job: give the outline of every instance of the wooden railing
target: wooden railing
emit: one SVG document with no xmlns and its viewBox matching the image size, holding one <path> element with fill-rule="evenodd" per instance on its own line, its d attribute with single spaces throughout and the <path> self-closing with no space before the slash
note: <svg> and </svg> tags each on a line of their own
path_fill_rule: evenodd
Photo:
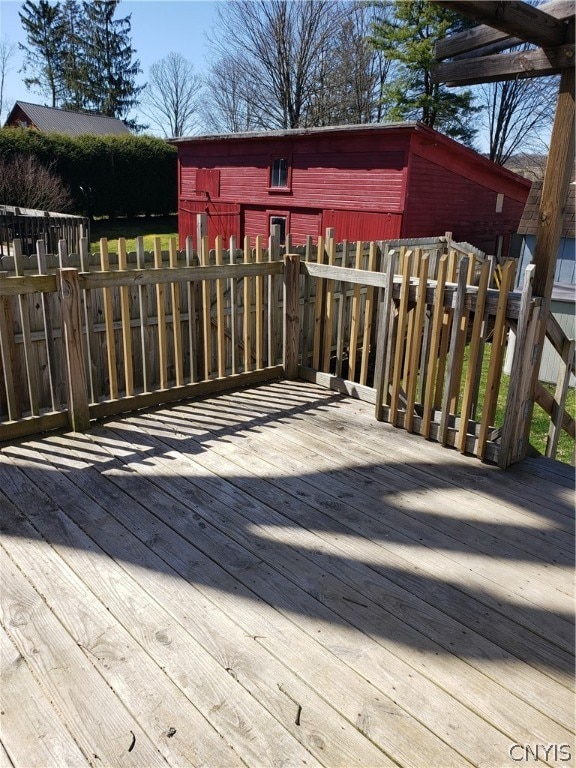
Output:
<svg viewBox="0 0 576 768">
<path fill-rule="evenodd" d="M 563 429 L 574 441 L 576 437 L 576 424 L 574 419 L 566 410 L 566 404 L 571 375 L 576 374 L 576 359 L 575 340 L 568 337 L 550 312 L 548 312 L 546 336 L 560 356 L 559 370 L 554 395 L 550 394 L 542 384 L 538 383 L 536 389 L 536 402 L 550 417 L 550 424 L 547 438 L 546 457 L 555 458 L 557 453 L 560 436 Z"/>
<path fill-rule="evenodd" d="M 11 249 L 10 244 L 17 238 L 20 242 L 21 252 L 27 255 L 34 253 L 37 241 L 42 239 L 47 252 L 56 251 L 59 241 L 63 239 L 67 242 L 69 249 L 78 249 L 81 238 L 90 236 L 90 223 L 87 217 L 30 209 L 4 205 L 0 205 L 0 258 L 11 256 Z"/>
<path fill-rule="evenodd" d="M 528 448 L 523 442 L 529 381 L 514 372 L 525 368 L 542 302 L 532 295 L 529 269 L 522 294 L 512 291 L 514 264 L 503 265 L 500 290 L 489 287 L 493 271 L 493 261 L 452 249 L 446 254 L 387 243 L 343 243 L 337 249 L 332 232 L 282 258 L 278 238 L 245 240 L 241 251 L 233 238 L 227 250 L 219 237 L 211 251 L 201 229 L 195 251 L 190 237 L 183 252 L 178 252 L 174 241 L 164 255 L 157 240 L 151 257 L 145 253 L 140 238 L 133 258 L 129 258 L 122 238 L 113 257 L 103 239 L 96 265 L 83 239 L 78 257 L 80 269 L 72 268 L 65 244 L 60 242 L 57 267 L 50 267 L 41 241 L 37 246 L 35 275 L 15 240 L 13 274 L 0 273 L 0 441 L 66 425 L 85 430 L 91 419 L 282 376 L 314 381 L 373 403 L 377 419 L 505 466 L 522 458 Z M 561 377 L 555 397 L 539 387 L 536 400 L 552 415 L 548 454 L 553 456 L 561 427 L 574 437 L 574 420 L 564 412 L 568 374 Z M 496 418 L 498 396 L 509 327 L 518 333 L 506 410 Z M 563 351 L 567 371 L 574 370 L 574 347 L 550 320 L 549 338 Z"/>
<path fill-rule="evenodd" d="M 457 259 L 454 254 L 441 256 L 434 280 L 429 277 L 429 257 L 418 248 L 397 254 L 392 250 L 385 256 L 378 272 L 374 271 L 378 253 L 373 249 L 369 257 L 370 272 L 355 268 L 343 268 L 330 263 L 332 243 L 327 242 L 327 263 L 302 262 L 301 269 L 305 282 L 316 281 L 315 291 L 305 286 L 302 310 L 302 362 L 300 376 L 374 403 L 377 418 L 483 458 L 498 461 L 500 431 L 494 423 L 508 323 L 518 318 L 521 296 L 510 291 L 513 280 L 513 263 L 504 266 L 501 291 L 487 288 L 492 267 L 489 259 L 480 267 L 479 286 L 467 284 L 471 274 L 471 261 L 466 257 Z M 487 378 L 484 382 L 481 375 L 484 356 L 488 358 Z"/>
<path fill-rule="evenodd" d="M 43 242 L 38 243 L 38 275 L 23 275 L 19 241 L 14 241 L 16 275 L 0 277 L 0 345 L 1 349 L 0 440 L 68 425 L 77 430 L 85 429 L 91 419 L 277 377 L 282 373 L 283 339 L 278 325 L 283 263 L 272 259 L 279 251 L 272 241 L 265 261 L 261 238 L 254 249 L 246 248 L 240 263 L 234 241 L 226 252 L 218 239 L 211 263 L 207 239 L 203 237 L 196 254 L 189 239 L 185 253 L 186 265 L 179 267 L 175 241 L 171 243 L 168 264 L 163 263 L 159 240 L 156 244 L 154 268 L 143 268 L 143 241 L 138 241 L 139 260 L 128 268 L 124 241 L 120 240 L 117 269 L 110 270 L 107 241 L 103 240 L 100 247 L 101 270 L 89 272 L 66 267 L 65 243 L 60 243 L 60 267 L 52 274 L 46 274 Z M 84 240 L 81 259 L 88 254 Z"/>
</svg>

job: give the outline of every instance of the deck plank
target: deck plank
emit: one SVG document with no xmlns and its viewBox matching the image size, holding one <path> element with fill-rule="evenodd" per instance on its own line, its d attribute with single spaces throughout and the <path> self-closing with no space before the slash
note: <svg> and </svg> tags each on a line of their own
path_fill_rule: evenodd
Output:
<svg viewBox="0 0 576 768">
<path fill-rule="evenodd" d="M 165 667 L 157 666 L 119 622 L 111 622 L 109 612 L 118 614 L 118 605 L 127 616 L 126 605 L 134 606 L 138 598 L 133 584 L 124 574 L 116 572 L 112 565 L 80 531 L 75 530 L 70 521 L 59 509 L 51 508 L 50 515 L 34 516 L 51 540 L 66 538 L 63 543 L 55 547 L 59 555 L 49 546 L 29 547 L 29 541 L 39 534 L 19 515 L 12 515 L 6 529 L 10 536 L 10 555 L 30 579 L 45 585 L 43 597 L 79 647 L 89 656 L 95 667 L 146 731 L 170 765 L 185 766 L 242 765 L 241 761 L 226 745 L 215 729 L 210 729 L 200 713 L 165 674 Z M 164 617 L 164 623 L 155 623 L 144 633 L 152 642 L 163 646 L 161 639 L 168 623 Z M 108 599 L 105 606 L 85 585 L 90 573 L 98 583 L 100 594 Z M 186 651 L 178 661 L 183 669 L 186 665 L 185 655 L 193 651 L 192 643 L 185 642 Z M 141 610 L 151 617 L 152 609 L 148 602 L 141 604 Z M 84 576 L 84 583 L 68 565 L 67 560 Z M 196 732 L 204 732 L 202 742 L 197 743 Z M 202 661 L 195 657 L 197 665 L 202 669 Z M 206 677 L 210 677 L 211 670 L 206 670 Z"/>
<path fill-rule="evenodd" d="M 157 473 L 150 457 L 146 463 L 132 463 L 130 472 L 110 470 L 107 476 L 121 484 L 124 480 L 129 490 L 159 515 L 215 560 L 225 554 L 225 566 L 236 578 L 224 588 L 234 594 L 242 584 L 276 606 L 286 604 L 285 610 L 295 610 L 299 615 L 312 617 L 325 613 L 327 621 L 342 622 L 304 592 L 295 594 L 294 585 L 282 579 L 279 574 L 267 569 L 263 561 L 207 525 L 203 520 L 191 520 L 182 514 L 190 493 L 188 488 L 182 504 L 175 506 L 173 496 L 163 494 L 150 485 L 134 486 L 134 472 L 141 469 L 154 481 Z M 349 673 L 343 664 L 331 664 L 328 656 L 324 655 L 315 666 L 323 672 L 317 681 L 317 693 L 330 701 L 339 700 L 346 707 L 346 717 L 375 742 L 394 748 L 395 757 L 400 756 L 402 765 L 418 766 L 423 758 L 429 764 L 464 765 L 463 757 L 451 750 L 436 736 L 380 692 L 366 685 L 365 679 Z M 82 465 L 81 488 L 67 490 L 67 497 L 73 500 L 74 516 L 83 508 L 82 494 L 86 493 L 105 503 L 108 511 L 123 518 L 125 524 L 130 524 L 137 502 L 124 496 L 118 501 L 118 492 L 103 485 L 99 476 L 91 483 L 90 473 Z M 196 563 L 199 555 L 195 553 L 192 564 L 185 561 L 189 558 L 188 549 L 182 554 L 182 540 L 176 536 L 165 558 L 173 564 L 184 558 L 185 575 L 189 578 L 192 565 L 195 580 L 202 584 L 209 564 L 206 560 Z M 301 650 L 295 654 L 297 642 L 292 631 L 288 643 L 284 636 L 274 644 L 274 655 L 281 659 L 288 653 L 288 645 L 296 660 L 312 655 L 309 642 L 299 643 Z M 150 533 L 151 522 L 147 521 L 144 528 L 147 537 L 152 537 L 152 548 L 161 543 L 165 548 L 173 538 L 166 529 Z M 455 723 L 447 724 L 443 716 L 433 724 L 439 731 L 454 739 Z M 407 679 L 403 684 L 413 701 L 412 708 L 418 708 L 422 700 Z M 72 463 L 63 449 L 60 454 L 65 465 L 80 468 L 81 460 Z M 247 608 L 236 601 L 235 618 L 240 621 Z M 90 506 L 85 508 L 86 516 L 98 514 L 95 499 Z M 216 503 L 212 498 L 210 507 L 204 510 L 205 517 L 214 514 Z M 166 486 L 171 489 L 178 484 L 178 477 L 172 476 Z M 195 497 L 193 507 L 198 517 L 203 511 Z M 457 730 L 464 742 L 468 737 L 466 728 Z M 269 629 L 254 633 L 265 638 L 271 634 Z M 112 539 L 112 547 L 118 547 L 118 533 Z M 356 722 L 359 708 L 362 715 L 360 728 Z M 99 537 L 104 519 L 97 520 Z M 441 690 L 434 689 L 435 695 L 442 695 Z M 32 472 L 27 468 L 27 476 L 32 478 Z M 211 575 L 210 584 L 218 578 Z M 338 635 L 340 644 L 344 642 L 342 636 Z M 58 455 L 56 449 L 48 455 Z M 433 712 L 442 713 L 440 707 Z M 304 635 L 308 642 L 310 633 Z M 472 729 L 471 737 L 477 739 Z M 193 526 L 194 536 L 189 535 Z M 138 509 L 138 517 L 144 513 Z"/>
<path fill-rule="evenodd" d="M 388 471 L 385 465 L 367 465 L 365 460 L 379 457 L 373 447 L 362 450 L 361 438 L 350 429 L 346 435 L 351 439 L 339 448 L 337 455 L 331 455 L 330 449 L 332 434 L 315 421 L 312 435 L 304 422 L 292 419 L 282 422 L 282 440 L 299 445 L 298 455 L 316 465 L 322 461 L 322 475 L 327 474 L 342 485 L 348 483 L 361 486 L 356 492 L 360 499 L 367 494 L 380 501 L 384 492 L 388 495 L 393 492 L 393 502 L 409 514 L 418 498 L 414 493 L 415 479 L 412 471 L 402 487 L 397 474 Z M 497 554 L 495 547 L 503 538 L 507 548 L 502 553 L 508 558 L 519 554 L 519 550 L 526 549 L 547 564 L 550 558 L 548 540 L 545 547 L 538 542 L 526 541 L 525 532 L 522 527 L 516 542 L 510 540 L 515 528 L 505 529 L 498 528 L 498 536 L 481 537 L 478 531 L 510 520 L 510 514 L 506 515 L 494 504 L 489 507 L 489 520 L 486 519 L 486 505 L 478 505 L 472 493 L 464 509 L 461 502 L 462 492 L 453 500 L 448 492 L 431 488 L 420 481 L 417 485 L 422 491 L 423 505 L 426 509 L 426 519 L 431 525 L 448 532 L 450 536 L 472 545 L 484 554 Z M 434 515 L 429 508 L 437 501 L 443 510 L 447 507 L 451 515 Z M 550 576 L 562 589 L 566 589 L 566 578 L 561 574 Z M 241 402 L 242 392 L 238 398 L 223 397 L 222 401 L 232 408 L 235 403 Z M 527 521 L 525 512 L 514 517 L 524 527 Z M 235 421 L 248 417 L 237 409 L 233 412 Z M 469 521 L 471 512 L 476 512 L 475 531 L 471 527 Z M 249 393 L 253 396 L 245 401 L 261 407 L 263 401 L 253 401 L 254 393 Z M 545 580 L 549 577 L 542 570 L 537 577 Z M 452 518 L 459 514 L 464 522 L 460 524 Z M 359 472 L 368 479 L 360 481 Z M 404 495 L 401 491 L 409 491 L 403 504 Z M 206 423 L 211 419 L 211 415 L 206 417 Z"/>
<path fill-rule="evenodd" d="M 461 633 L 461 627 L 456 627 L 460 631 L 453 630 L 451 635 L 446 638 L 445 636 L 448 631 L 447 621 L 445 615 L 440 618 L 436 618 L 435 622 L 430 620 L 431 617 L 427 617 L 427 621 L 422 623 L 426 628 L 429 633 L 436 623 L 437 630 L 436 638 L 443 642 L 445 646 L 453 646 L 456 653 L 458 647 L 470 649 L 474 646 L 474 634 L 469 631 L 463 639 Z M 542 640 L 541 644 L 545 647 L 545 651 L 541 657 L 548 665 L 553 667 L 556 662 L 564 671 L 557 676 L 565 683 L 569 681 L 566 679 L 571 677 L 572 666 L 571 655 L 567 654 L 562 655 L 554 646 L 548 648 L 546 643 Z M 534 697 L 542 697 L 542 694 L 548 685 L 548 681 L 536 674 L 523 668 L 521 672 L 518 672 L 517 684 L 522 684 L 526 696 L 530 697 L 530 679 L 535 687 L 531 690 Z M 488 643 L 484 643 L 484 648 L 480 642 L 480 647 L 477 655 L 481 658 L 493 656 L 497 658 L 505 658 L 509 655 L 500 649 Z M 217 473 L 220 472 L 224 475 L 229 476 L 234 473 L 221 464 L 217 467 L 213 480 L 218 484 L 214 489 L 214 498 L 225 493 L 226 489 L 222 484 Z M 532 647 L 532 657 L 528 657 L 536 663 L 534 659 L 538 654 L 539 647 L 538 638 L 529 636 L 523 646 L 526 655 Z M 181 472 L 181 468 L 177 467 L 178 462 L 175 456 L 172 454 L 167 462 L 167 470 L 170 471 L 170 466 L 177 475 Z M 498 622 L 499 615 L 496 615 L 493 621 L 489 616 L 486 624 L 494 627 L 494 633 L 497 638 L 500 633 Z M 237 496 L 232 496 L 230 500 L 230 507 L 234 507 L 235 510 L 242 512 L 241 497 Z M 565 707 L 567 700 L 571 697 L 566 690 L 559 689 L 558 694 L 562 703 L 559 708 Z M 512 625 L 508 633 L 510 641 L 513 645 L 515 638 L 519 635 L 517 625 Z M 248 489 L 252 485 L 252 493 L 256 493 L 253 489 L 259 485 L 252 479 L 247 482 Z M 195 460 L 200 461 L 207 454 L 199 454 L 197 450 L 195 453 Z M 311 509 L 309 506 L 305 506 L 303 511 L 305 515 L 311 516 Z M 358 595 L 349 595 L 352 601 L 361 601 L 362 597 Z M 338 567 L 335 571 L 341 576 L 342 562 L 338 561 Z M 513 673 L 508 669 L 506 676 L 509 685 L 511 683 L 510 675 Z M 262 515 L 268 514 L 267 509 L 262 509 Z M 321 549 L 319 541 L 315 546 L 317 550 Z M 260 544 L 258 550 L 261 555 L 262 552 L 262 544 Z M 252 456 L 250 462 L 256 462 L 256 457 Z M 347 606 L 348 613 L 353 610 L 351 606 Z M 254 502 L 251 502 L 250 510 L 254 509 Z M 274 563 L 274 556 L 271 557 L 269 562 Z M 210 458 L 215 451 L 212 450 L 209 454 Z M 483 614 L 476 614 L 476 620 Z M 296 536 L 294 536 L 294 545 L 296 545 Z M 352 583 L 354 579 L 352 575 L 350 582 Z M 293 551 L 290 558 L 294 559 Z M 270 477 L 268 482 L 273 482 Z M 299 570 L 303 567 L 299 564 Z M 534 654 L 534 648 L 538 650 Z M 417 613 L 417 609 L 415 609 L 415 616 Z M 342 608 L 337 608 L 341 612 Z M 276 491 L 281 490 L 277 487 Z M 503 620 L 499 623 L 504 624 Z M 371 578 L 374 578 L 373 573 Z M 198 493 L 200 489 L 195 492 Z M 309 498 L 307 502 L 309 505 Z"/>
<path fill-rule="evenodd" d="M 319 480 L 321 474 L 309 472 L 309 458 L 305 456 L 304 461 L 308 469 L 304 470 L 290 454 L 286 441 L 282 443 L 283 447 L 281 455 L 274 451 L 274 444 L 268 444 L 254 436 L 242 438 L 242 451 L 238 451 L 233 435 L 229 435 L 224 442 L 212 445 L 210 454 L 215 453 L 228 457 L 234 462 L 242 464 L 242 472 L 257 467 L 259 473 L 269 475 L 267 484 L 254 484 L 253 489 L 266 495 L 265 502 L 274 506 L 274 494 L 280 494 L 289 488 L 296 501 L 291 503 L 297 505 L 304 498 L 306 503 L 302 511 L 304 520 L 310 504 L 329 515 L 334 514 L 341 522 L 345 515 L 352 520 L 361 520 L 355 527 L 356 532 L 366 527 L 376 539 L 382 538 L 385 532 L 387 537 L 406 545 L 409 549 L 403 552 L 404 557 L 411 556 L 415 566 L 419 563 L 417 551 L 411 555 L 410 548 L 421 547 L 424 540 L 428 547 L 434 544 L 435 530 L 417 529 L 411 538 L 404 533 L 415 525 L 410 517 L 400 516 L 394 508 L 381 505 L 382 516 L 378 514 L 378 508 L 372 499 L 366 500 L 364 510 L 362 505 L 350 508 L 350 499 L 346 499 L 346 493 L 332 495 L 333 488 L 338 486 L 337 476 L 330 476 L 329 480 Z M 455 578 L 461 573 L 465 579 L 471 580 L 467 568 L 463 568 L 453 561 L 441 556 L 436 558 L 439 563 L 436 575 L 456 569 Z M 558 618 L 559 634 L 569 652 L 572 648 L 573 630 L 569 622 Z M 569 568 L 563 577 L 566 586 L 560 594 L 561 601 L 569 610 L 571 604 L 569 595 L 564 596 L 564 591 L 571 587 Z M 171 441 L 169 432 L 165 437 L 171 447 L 179 446 L 185 429 L 185 424 L 181 421 L 179 436 Z M 480 575 L 476 580 L 485 592 L 489 592 L 492 584 Z M 372 508 L 376 509 L 376 520 L 366 520 L 360 513 Z M 137 424 L 142 429 L 151 422 L 135 416 L 130 422 Z M 164 412 L 150 416 L 158 424 L 165 424 Z M 200 443 L 196 443 L 196 461 L 202 462 L 204 458 L 199 451 Z M 276 426 L 273 431 L 274 440 L 281 439 L 280 427 Z M 204 424 L 202 413 L 194 415 L 195 424 Z M 233 465 L 221 471 L 234 478 Z M 459 617 L 458 594 L 450 596 L 457 602 L 454 609 Z M 523 601 L 528 609 L 533 605 L 519 595 L 518 600 Z M 391 514 L 399 519 L 388 528 Z M 354 488 L 355 502 L 362 493 Z M 275 486 L 274 493 L 267 492 L 267 485 Z M 247 479 L 243 487 L 250 489 L 251 481 Z M 510 599 L 511 595 L 508 589 L 502 595 Z M 285 506 L 289 509 L 291 502 L 287 499 Z M 529 641 L 528 646 L 529 654 L 533 644 Z M 310 488 L 310 483 L 317 488 L 317 492 Z M 500 633 L 495 626 L 495 637 Z M 192 440 L 197 442 L 197 436 L 191 436 Z M 489 616 L 485 624 L 490 626 Z M 298 448 L 301 456 L 304 449 Z M 216 475 L 220 469 L 215 468 Z M 515 625 L 512 631 L 516 633 Z"/>
<path fill-rule="evenodd" d="M 0 549 L 0 561 L 3 580 L 0 602 L 2 623 L 36 678 L 41 680 L 51 700 L 62 713 L 68 728 L 84 753 L 107 765 L 140 766 L 168 766 L 142 728 L 130 715 L 46 605 L 42 597 L 10 559 L 5 550 Z"/>
<path fill-rule="evenodd" d="M 142 595 L 129 578 L 103 573 L 101 564 L 88 570 L 86 562 L 81 571 L 92 588 L 103 592 L 108 610 L 127 625 L 136 624 L 140 641 L 159 666 L 202 712 L 204 716 L 248 764 L 260 765 L 266 763 L 269 739 L 275 743 L 278 752 L 288 754 L 284 766 L 318 765 L 284 729 L 247 695 L 223 666 L 217 664 L 159 605 L 152 604 L 147 594 Z M 84 510 L 85 516 L 77 518 L 82 527 L 87 528 L 103 542 L 108 540 L 119 544 L 111 551 L 136 563 L 136 569 L 149 566 L 145 547 L 138 553 L 137 544 L 129 541 L 125 551 L 120 541 L 127 536 L 119 525 L 114 525 L 110 515 L 102 515 L 96 503 L 82 499 L 82 491 L 71 487 L 62 474 L 57 476 L 65 481 L 59 489 L 74 505 L 76 515 Z M 212 755 L 203 755 L 203 765 L 235 765 L 234 757 L 215 750 Z M 179 723 L 165 722 L 162 728 L 155 724 L 154 733 L 170 745 L 176 737 L 168 739 L 164 734 Z M 154 678 L 150 669 L 143 668 L 141 676 L 151 687 L 147 697 L 154 696 Z M 159 600 L 166 601 L 165 592 L 172 589 L 169 578 L 157 595 Z M 151 711 L 161 719 L 158 709 L 163 698 L 159 690 L 160 699 L 152 702 Z M 156 563 L 155 578 L 161 582 L 165 564 Z M 124 643 L 110 643 L 110 648 L 123 648 L 123 657 L 128 654 Z M 120 673 L 126 675 L 126 658 L 115 676 L 121 682 Z M 184 732 L 194 724 L 193 719 L 186 727 L 184 718 L 181 728 Z M 177 713 L 181 706 L 177 697 L 172 705 Z M 86 542 L 75 544 L 79 552 L 86 548 Z M 84 473 L 84 487 L 89 488 L 91 483 Z M 107 497 L 101 482 L 102 494 L 96 493 L 102 498 Z M 112 561 L 105 561 L 112 572 Z M 26 477 L 33 478 L 35 473 L 29 472 Z M 142 653 L 139 657 L 141 663 L 145 660 Z M 111 583 L 115 589 L 105 589 Z M 213 631 L 219 631 L 216 622 Z M 21 497 L 26 493 L 22 487 Z M 181 714 L 187 715 L 185 707 Z M 193 739 L 195 730 L 189 734 Z"/>
<path fill-rule="evenodd" d="M 7 763 L 0 760 L 0 766 L 9 765 L 15 768 L 47 768 L 47 766 L 66 766 L 72 768 L 79 768 L 89 766 L 91 762 L 83 754 L 66 729 L 20 653 L 12 643 L 3 627 L 0 626 L 0 652 L 2 688 L 2 739 L 3 743 L 0 748 Z"/>
<path fill-rule="evenodd" d="M 4 717 L 2 766 L 40 765 L 46 748 L 45 766 L 92 763 L 94 755 L 119 768 L 144 762 L 148 765 L 248 766 L 319 766 L 345 768 L 459 766 L 498 768 L 509 763 L 513 743 L 573 743 L 573 546 L 570 473 L 539 462 L 506 473 L 373 420 L 372 407 L 302 381 L 275 383 L 106 421 L 85 434 L 53 434 L 0 449 L 0 499 L 3 566 L 2 630 L 3 665 L 25 682 L 9 689 L 12 720 Z M 18 724 L 19 694 L 31 711 L 30 724 Z M 77 758 L 59 762 L 53 750 L 70 748 Z M 49 742 L 41 743 L 40 727 L 54 718 Z M 94 687 L 91 716 L 78 722 Z M 10 624 L 19 605 L 28 622 Z M 26 764 L 26 741 L 34 741 Z"/>
</svg>

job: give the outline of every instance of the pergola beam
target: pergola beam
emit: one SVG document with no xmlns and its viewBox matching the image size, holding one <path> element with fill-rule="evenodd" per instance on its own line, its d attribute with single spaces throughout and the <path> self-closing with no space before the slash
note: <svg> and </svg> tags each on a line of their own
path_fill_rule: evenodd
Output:
<svg viewBox="0 0 576 768">
<path fill-rule="evenodd" d="M 493 82 L 521 78 L 528 78 L 559 74 L 566 68 L 574 68 L 574 45 L 564 45 L 553 49 L 540 49 L 462 59 L 450 62 L 442 62 L 433 68 L 433 82 L 443 82 L 451 87 Z"/>
<path fill-rule="evenodd" d="M 475 52 L 479 55 L 495 53 L 521 44 L 525 41 L 519 37 L 516 31 L 512 37 L 506 32 L 485 24 L 481 24 L 473 28 L 453 35 L 437 42 L 435 48 L 435 53 L 437 60 L 441 60 Z M 574 15 L 574 3 L 570 0 L 551 0 L 538 7 L 539 11 L 559 20 L 564 21 Z M 438 3 L 455 10 L 453 2 L 445 3 Z M 471 14 L 470 3 L 465 3 L 467 9 Z"/>
<path fill-rule="evenodd" d="M 442 0 L 437 3 L 475 21 L 489 26 L 507 35 L 519 38 L 524 41 L 545 48 L 553 48 L 561 45 L 566 41 L 567 29 L 565 22 L 521 0 L 508 0 L 504 2 L 497 0 L 475 0 L 471 2 L 464 0 Z"/>
</svg>

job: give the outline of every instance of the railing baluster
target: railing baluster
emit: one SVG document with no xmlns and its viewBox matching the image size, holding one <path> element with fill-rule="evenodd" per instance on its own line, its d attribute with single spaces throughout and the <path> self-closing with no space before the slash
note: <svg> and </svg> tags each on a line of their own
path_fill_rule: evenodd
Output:
<svg viewBox="0 0 576 768">
<path fill-rule="evenodd" d="M 29 299 L 27 295 L 20 295 L 18 298 L 18 304 L 23 340 L 23 354 L 26 373 L 27 387 L 31 415 L 35 416 L 39 415 L 39 393 L 38 370 L 38 357 L 32 341 L 30 326 L 29 303 Z M 14 250 L 14 256 L 15 274 L 18 276 L 23 276 L 22 260 L 22 252 L 19 240 L 15 240 L 13 244 Z"/>
</svg>

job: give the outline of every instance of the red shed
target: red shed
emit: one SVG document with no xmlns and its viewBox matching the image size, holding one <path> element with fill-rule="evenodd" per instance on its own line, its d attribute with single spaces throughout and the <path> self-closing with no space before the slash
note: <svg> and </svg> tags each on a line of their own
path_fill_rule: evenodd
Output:
<svg viewBox="0 0 576 768">
<path fill-rule="evenodd" d="M 283 231 L 292 233 L 294 244 L 302 243 L 308 234 L 315 238 L 328 227 L 335 227 L 337 240 L 369 240 L 435 236 L 451 230 L 455 239 L 466 241 L 489 253 L 507 252 L 509 236 L 516 231 L 530 188 L 530 182 L 495 164 L 474 151 L 419 123 L 402 123 L 336 127 L 194 137 L 173 140 L 178 146 L 179 230 L 181 242 L 195 231 L 197 213 L 208 213 L 210 240 L 217 234 L 224 236 L 267 235 L 273 222 L 281 225 Z"/>
</svg>

